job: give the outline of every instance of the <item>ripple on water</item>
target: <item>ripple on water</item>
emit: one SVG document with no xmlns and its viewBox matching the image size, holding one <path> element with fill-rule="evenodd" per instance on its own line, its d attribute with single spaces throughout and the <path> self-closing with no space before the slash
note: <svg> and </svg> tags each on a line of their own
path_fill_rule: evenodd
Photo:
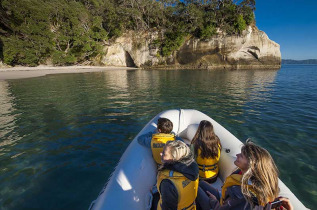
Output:
<svg viewBox="0 0 317 210">
<path fill-rule="evenodd" d="M 264 147 L 271 153 L 277 164 L 283 181 L 307 207 L 317 206 L 316 198 L 316 129 L 317 115 L 316 86 L 317 74 L 313 67 L 306 66 L 288 67 L 277 71 L 190 71 L 186 70 L 174 71 L 155 70 L 149 71 L 114 71 L 85 74 L 52 75 L 44 77 L 0 82 L 0 180 L 0 209 L 87 209 L 91 201 L 95 199 L 116 165 L 129 143 L 150 119 L 163 110 L 179 108 L 194 108 L 209 115 L 243 141 L 250 137 L 258 144 Z"/>
</svg>

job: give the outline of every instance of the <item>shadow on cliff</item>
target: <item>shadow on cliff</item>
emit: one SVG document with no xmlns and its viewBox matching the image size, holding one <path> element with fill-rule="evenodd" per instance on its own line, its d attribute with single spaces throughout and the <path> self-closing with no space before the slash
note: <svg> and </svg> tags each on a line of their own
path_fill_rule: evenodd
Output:
<svg viewBox="0 0 317 210">
<path fill-rule="evenodd" d="M 0 61 L 3 61 L 3 57 L 4 59 L 3 54 L 3 43 L 0 37 Z"/>
<path fill-rule="evenodd" d="M 125 52 L 125 59 L 127 67 L 136 67 L 136 66 L 133 59 L 132 58 L 130 54 L 126 51 Z"/>
</svg>

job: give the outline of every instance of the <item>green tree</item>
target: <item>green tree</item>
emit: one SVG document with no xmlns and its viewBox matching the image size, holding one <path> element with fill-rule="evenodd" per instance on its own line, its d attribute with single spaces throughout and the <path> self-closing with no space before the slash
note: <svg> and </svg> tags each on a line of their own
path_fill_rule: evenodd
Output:
<svg viewBox="0 0 317 210">
<path fill-rule="evenodd" d="M 11 65 L 19 64 L 24 65 L 29 65 L 34 66 L 46 59 L 52 51 L 52 41 L 51 43 L 52 34 L 49 30 L 49 26 L 47 23 L 48 16 L 46 15 L 49 13 L 47 8 L 43 7 L 42 3 L 35 0 L 3 0 L 2 5 L 6 10 L 11 12 L 12 25 L 13 31 L 12 35 L 7 37 L 3 39 L 4 45 L 4 62 Z"/>
<path fill-rule="evenodd" d="M 208 39 L 210 38 L 217 33 L 215 26 L 213 24 L 209 24 L 207 25 L 200 30 L 199 37 L 203 39 Z"/>
<path fill-rule="evenodd" d="M 178 26 L 174 28 L 174 30 L 169 31 L 164 34 L 164 38 L 161 45 L 161 53 L 163 56 L 167 56 L 171 55 L 173 51 L 178 50 L 178 48 L 184 43 L 186 35 L 188 34 L 184 32 L 185 25 L 183 24 L 179 24 Z"/>
<path fill-rule="evenodd" d="M 103 18 L 97 15 L 93 16 L 84 4 L 80 2 L 61 0 L 53 0 L 48 2 L 43 0 L 3 0 L 2 5 L 11 15 L 12 22 L 14 30 L 12 34 L 4 39 L 4 58 L 5 62 L 11 65 L 21 64 L 34 66 L 40 63 L 45 63 L 48 58 L 52 58 L 54 64 L 58 65 L 73 64 L 77 62 L 88 60 L 94 57 L 100 51 L 102 42 L 107 39 L 108 34 L 103 27 Z M 95 11 L 100 7 L 94 7 Z"/>
<path fill-rule="evenodd" d="M 239 34 L 241 34 L 243 30 L 245 30 L 247 25 L 246 24 L 245 20 L 243 19 L 243 15 L 239 14 L 237 17 L 237 20 L 235 22 L 235 27 Z"/>
<path fill-rule="evenodd" d="M 256 7 L 255 8 L 256 4 L 256 1 L 254 0 L 242 0 L 242 2 L 240 4 L 241 6 L 250 8 L 252 11 L 255 11 Z"/>
</svg>

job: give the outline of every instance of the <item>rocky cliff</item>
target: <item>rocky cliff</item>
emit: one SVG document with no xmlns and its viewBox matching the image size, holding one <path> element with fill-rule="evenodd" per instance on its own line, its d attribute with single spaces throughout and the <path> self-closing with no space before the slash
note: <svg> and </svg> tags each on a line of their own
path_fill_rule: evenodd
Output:
<svg viewBox="0 0 317 210">
<path fill-rule="evenodd" d="M 137 33 L 131 31 L 116 39 L 108 43 L 104 49 L 104 53 L 99 61 L 102 65 L 111 66 L 132 66 L 148 68 L 191 68 L 214 69 L 278 69 L 281 67 L 281 60 L 280 45 L 269 39 L 264 32 L 259 30 L 254 26 L 250 26 L 240 35 L 226 35 L 220 31 L 213 37 L 208 40 L 202 40 L 191 37 L 187 37 L 182 46 L 169 57 L 161 57 L 159 53 L 159 48 L 153 44 L 155 40 L 163 36 L 157 32 L 147 32 Z"/>
</svg>

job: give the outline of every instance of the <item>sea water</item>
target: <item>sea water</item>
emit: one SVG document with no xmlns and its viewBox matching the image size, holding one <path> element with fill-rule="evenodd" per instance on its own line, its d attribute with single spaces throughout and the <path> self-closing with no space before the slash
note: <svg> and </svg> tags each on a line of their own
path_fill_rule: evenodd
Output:
<svg viewBox="0 0 317 210">
<path fill-rule="evenodd" d="M 196 109 L 209 115 L 242 141 L 250 137 L 256 143 L 267 149 L 272 155 L 279 169 L 281 179 L 306 206 L 313 209 L 317 204 L 317 170 L 316 166 L 317 132 L 317 65 L 285 65 L 279 70 L 240 70 L 236 71 L 212 70 L 116 70 L 93 73 L 52 75 L 36 78 L 4 81 L 0 82 L 0 209 L 87 209 L 92 201 L 96 198 L 111 174 L 123 153 L 131 141 L 151 118 L 163 110 L 179 108 L 188 109 Z"/>
</svg>

